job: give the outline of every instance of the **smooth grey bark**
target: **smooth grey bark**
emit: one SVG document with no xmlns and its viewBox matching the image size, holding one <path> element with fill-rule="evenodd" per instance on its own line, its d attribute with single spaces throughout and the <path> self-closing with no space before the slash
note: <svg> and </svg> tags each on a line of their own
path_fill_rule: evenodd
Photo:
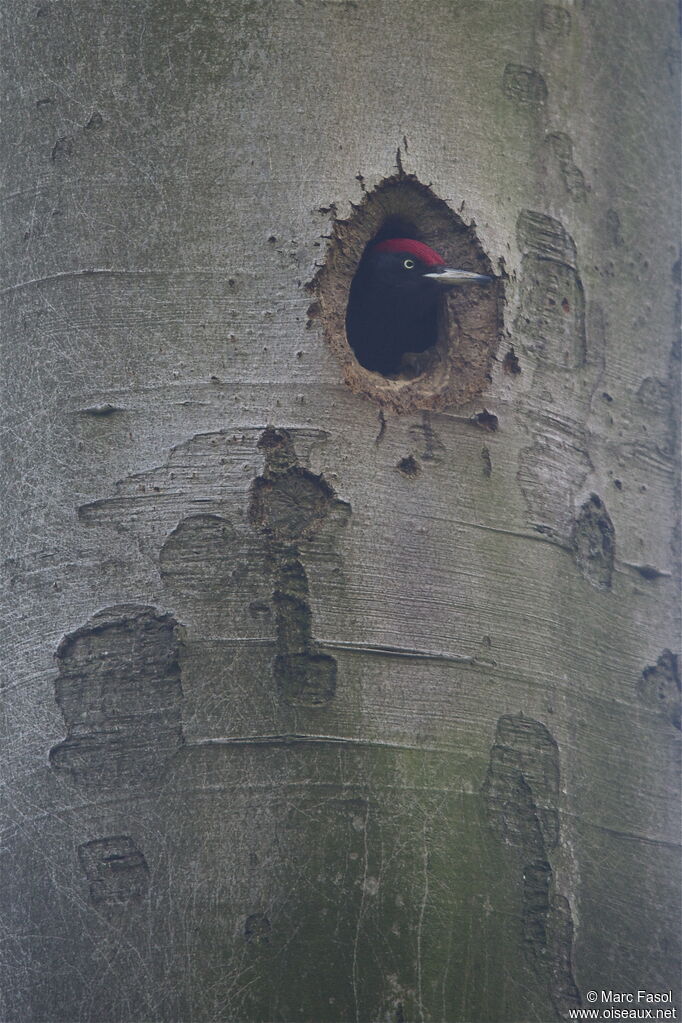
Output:
<svg viewBox="0 0 682 1023">
<path fill-rule="evenodd" d="M 593 990 L 666 992 L 676 984 L 679 955 L 679 570 L 675 412 L 680 368 L 676 338 L 679 53 L 674 0 L 593 2 L 346 0 L 8 2 L 4 6 L 3 342 L 2 1021 L 393 1021 L 546 1021 L 563 1017 Z M 474 230 L 505 294 L 502 337 L 485 391 L 468 403 L 398 412 L 342 368 L 344 347 L 307 289 L 324 260 L 334 225 L 393 176 L 427 186 Z"/>
</svg>

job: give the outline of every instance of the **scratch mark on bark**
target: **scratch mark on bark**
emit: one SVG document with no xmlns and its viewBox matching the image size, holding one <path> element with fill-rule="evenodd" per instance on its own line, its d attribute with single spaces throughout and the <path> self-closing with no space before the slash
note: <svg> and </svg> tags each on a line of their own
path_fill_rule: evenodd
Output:
<svg viewBox="0 0 682 1023">
<path fill-rule="evenodd" d="M 356 926 L 353 951 L 352 978 L 356 1023 L 360 1023 L 360 1005 L 358 995 L 358 948 L 367 892 L 368 859 L 369 854 L 367 830 L 369 821 L 370 805 L 368 800 L 366 806 L 363 827 L 364 856 L 363 863 L 363 875 L 361 887 L 361 897 Z"/>
<path fill-rule="evenodd" d="M 383 409 L 379 409 L 379 424 L 380 422 L 379 432 L 375 440 L 375 446 L 379 445 L 383 439 L 386 431 L 386 420 L 385 415 Z"/>
<path fill-rule="evenodd" d="M 87 415 L 95 417 L 106 417 L 118 412 L 125 411 L 122 407 L 114 405 L 110 403 L 104 403 L 83 408 L 78 410 L 78 413 L 82 415 Z"/>
<path fill-rule="evenodd" d="M 121 278 L 134 276 L 143 277 L 159 276 L 163 278 L 168 277 L 191 275 L 212 275 L 222 276 L 228 273 L 227 269 L 222 269 L 213 267 L 166 270 L 151 268 L 134 269 L 130 268 L 116 269 L 112 268 L 94 267 L 60 272 L 17 282 L 0 290 L 0 295 L 6 294 L 40 284 L 98 276 L 102 277 Z"/>
<path fill-rule="evenodd" d="M 629 840 L 635 842 L 645 843 L 660 848 L 666 848 L 677 851 L 681 846 L 680 842 L 675 841 L 671 841 L 653 836 L 615 828 L 590 820 L 581 814 L 575 814 L 565 813 L 564 816 L 579 821 L 586 827 L 591 828 L 598 832 Z"/>
<path fill-rule="evenodd" d="M 420 1021 L 424 1023 L 423 985 L 422 976 L 422 939 L 424 919 L 429 892 L 428 853 L 428 845 L 426 831 L 426 821 L 424 821 L 422 828 L 423 850 L 424 884 L 423 895 L 420 906 L 417 934 L 417 997 Z"/>
<path fill-rule="evenodd" d="M 642 577 L 647 580 L 652 581 L 661 578 L 670 578 L 673 574 L 667 571 L 661 570 L 652 565 L 646 564 L 640 564 L 624 561 L 622 563 L 624 567 L 634 570 Z"/>
<path fill-rule="evenodd" d="M 413 659 L 423 659 L 435 661 L 445 661 L 463 664 L 474 664 L 476 659 L 472 656 L 452 654 L 439 651 L 429 651 L 416 648 L 406 648 L 358 643 L 347 641 L 318 640 L 319 646 L 323 647 L 373 655 L 402 657 Z"/>
<path fill-rule="evenodd" d="M 379 748 L 403 750 L 417 750 L 425 752 L 448 753 L 448 749 L 437 747 L 426 747 L 422 744 L 418 745 L 352 737 L 322 734 L 279 733 L 281 734 L 214 737 L 184 742 L 186 749 L 228 746 L 286 746 L 316 744 L 325 744 L 348 747 L 369 748 Z"/>
</svg>

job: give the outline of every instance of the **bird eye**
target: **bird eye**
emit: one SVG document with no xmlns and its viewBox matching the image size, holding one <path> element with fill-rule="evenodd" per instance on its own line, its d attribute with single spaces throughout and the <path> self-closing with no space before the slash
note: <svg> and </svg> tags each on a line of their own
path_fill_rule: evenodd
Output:
<svg viewBox="0 0 682 1023">
<path fill-rule="evenodd" d="M 403 263 L 404 268 L 410 270 L 414 268 L 415 266 L 415 261 L 411 259 L 405 259 Z"/>
</svg>

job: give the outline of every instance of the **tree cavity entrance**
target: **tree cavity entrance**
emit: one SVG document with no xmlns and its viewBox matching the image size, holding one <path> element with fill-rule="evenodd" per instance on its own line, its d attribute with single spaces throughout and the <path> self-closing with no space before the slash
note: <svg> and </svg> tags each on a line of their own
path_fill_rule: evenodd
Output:
<svg viewBox="0 0 682 1023">
<path fill-rule="evenodd" d="M 479 397 L 487 388 L 501 332 L 502 283 L 498 278 L 485 285 L 473 284 L 441 289 L 432 316 L 411 352 L 406 344 L 395 363 L 374 357 L 354 330 L 348 310 L 359 265 L 372 245 L 391 238 L 406 238 L 426 244 L 443 258 L 447 266 L 492 276 L 492 266 L 474 230 L 428 187 L 411 175 L 400 174 L 384 180 L 376 189 L 367 194 L 348 220 L 335 220 L 325 263 L 310 286 L 317 296 L 309 313 L 320 320 L 326 340 L 342 366 L 345 380 L 349 388 L 399 412 L 463 405 Z"/>
</svg>

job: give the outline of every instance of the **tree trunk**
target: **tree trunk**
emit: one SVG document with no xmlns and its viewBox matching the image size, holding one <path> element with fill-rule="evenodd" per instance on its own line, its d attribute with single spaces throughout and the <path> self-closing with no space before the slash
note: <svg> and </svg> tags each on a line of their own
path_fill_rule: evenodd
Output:
<svg viewBox="0 0 682 1023">
<path fill-rule="evenodd" d="M 2 1021 L 472 1023 L 557 1020 L 604 992 L 667 994 L 675 983 L 678 945 L 679 550 L 675 416 L 680 351 L 674 348 L 678 204 L 678 61 L 674 0 L 451 1 L 388 0 L 7 1 L 3 34 L 6 75 L 4 356 L 3 935 Z M 399 226 L 495 282 L 459 291 L 443 304 L 438 345 L 387 379 L 358 365 L 343 333 L 348 286 L 366 243 Z"/>
</svg>

